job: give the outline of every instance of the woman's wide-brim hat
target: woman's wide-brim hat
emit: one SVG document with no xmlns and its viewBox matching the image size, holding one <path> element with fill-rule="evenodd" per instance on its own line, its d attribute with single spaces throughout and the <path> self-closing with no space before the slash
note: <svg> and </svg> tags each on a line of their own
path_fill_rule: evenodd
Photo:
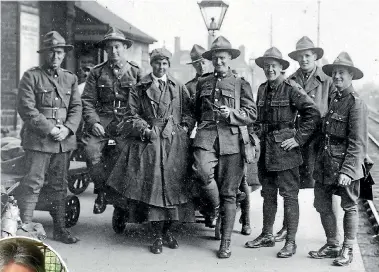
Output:
<svg viewBox="0 0 379 272">
<path fill-rule="evenodd" d="M 103 49 L 107 41 L 119 41 L 127 45 L 127 49 L 128 48 L 132 47 L 133 41 L 130 40 L 125 38 L 125 35 L 118 29 L 112 26 L 104 36 L 103 40 L 97 43 L 97 46 Z"/>
<path fill-rule="evenodd" d="M 47 51 L 54 48 L 64 48 L 64 49 L 66 52 L 71 50 L 75 47 L 72 45 L 68 45 L 63 37 L 56 31 L 51 31 L 47 33 L 46 33 L 43 40 L 42 48 L 40 48 L 37 52 L 37 53 L 41 53 L 45 51 Z"/>
<path fill-rule="evenodd" d="M 220 36 L 214 40 L 209 51 L 204 52 L 202 55 L 202 57 L 208 60 L 212 60 L 212 56 L 213 52 L 220 51 L 225 51 L 230 53 L 233 59 L 237 58 L 240 54 L 240 50 L 236 49 L 233 49 L 230 42 L 224 37 L 222 36 Z"/>
<path fill-rule="evenodd" d="M 194 44 L 193 47 L 190 52 L 191 62 L 190 62 L 186 64 L 192 64 L 200 61 L 204 59 L 202 55 L 202 54 L 207 51 L 202 47 L 200 45 Z"/>
<path fill-rule="evenodd" d="M 351 58 L 347 52 L 341 52 L 333 63 L 334 64 L 328 64 L 323 66 L 322 69 L 325 74 L 331 77 L 332 77 L 333 69 L 336 68 L 340 67 L 344 67 L 351 71 L 353 74 L 353 80 L 361 79 L 364 75 L 362 71 L 356 67 L 355 67 Z"/>
<path fill-rule="evenodd" d="M 306 36 L 304 36 L 297 42 L 296 46 L 296 50 L 288 54 L 288 56 L 292 59 L 297 61 L 297 56 L 299 52 L 306 50 L 310 50 L 314 51 L 317 55 L 317 59 L 315 60 L 318 60 L 322 58 L 324 54 L 324 50 L 323 49 L 319 47 L 315 47 L 314 44 L 310 38 Z"/>
<path fill-rule="evenodd" d="M 263 56 L 256 59 L 255 60 L 256 64 L 261 68 L 263 69 L 264 65 L 264 61 L 268 59 L 274 59 L 279 62 L 282 65 L 282 69 L 285 70 L 289 67 L 290 63 L 288 61 L 284 60 L 280 51 L 275 47 L 272 47 L 267 50 L 266 51 Z"/>
</svg>

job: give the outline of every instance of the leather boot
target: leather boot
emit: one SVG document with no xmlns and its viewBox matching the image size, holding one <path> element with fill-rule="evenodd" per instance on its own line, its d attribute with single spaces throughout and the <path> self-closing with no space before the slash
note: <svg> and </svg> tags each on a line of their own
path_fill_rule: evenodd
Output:
<svg viewBox="0 0 379 272">
<path fill-rule="evenodd" d="M 338 257 L 341 247 L 338 245 L 330 245 L 326 244 L 317 251 L 311 251 L 307 254 L 312 258 L 317 259 L 331 258 L 335 258 Z"/>
<path fill-rule="evenodd" d="M 288 258 L 293 256 L 296 252 L 297 245 L 296 245 L 295 241 L 289 241 L 287 240 L 283 248 L 277 253 L 277 257 L 280 258 Z"/>
<path fill-rule="evenodd" d="M 271 234 L 269 234 L 261 233 L 257 238 L 252 241 L 250 241 L 246 242 L 245 247 L 248 248 L 252 248 L 269 247 L 274 247 L 275 245 L 275 240 L 273 235 Z"/>
<path fill-rule="evenodd" d="M 53 238 L 54 240 L 62 242 L 66 244 L 72 244 L 78 242 L 79 240 L 78 238 L 74 236 L 66 229 L 65 224 L 65 201 L 64 199 L 62 200 L 53 202 L 53 206 L 50 212 L 51 215 L 53 219 L 54 228 L 53 233 Z"/>
<path fill-rule="evenodd" d="M 157 238 L 154 242 L 150 248 L 150 251 L 154 254 L 161 254 L 163 251 L 163 239 L 161 238 Z"/>
<path fill-rule="evenodd" d="M 213 181 L 207 185 L 201 187 L 203 197 L 208 205 L 206 214 L 205 219 L 205 224 L 207 227 L 214 228 L 216 227 L 217 221 L 219 214 L 220 201 L 218 188 L 216 183 L 213 179 Z"/>
<path fill-rule="evenodd" d="M 240 189 L 246 194 L 246 198 L 240 203 L 241 211 L 240 223 L 242 224 L 241 234 L 244 235 L 250 235 L 251 233 L 250 220 L 250 190 L 248 185 L 246 181 L 245 180 L 240 184 Z"/>
<path fill-rule="evenodd" d="M 106 209 L 107 204 L 105 196 L 105 192 L 101 191 L 100 190 L 95 201 L 93 209 L 93 213 L 95 214 L 99 214 L 103 213 Z"/>
<path fill-rule="evenodd" d="M 221 242 L 219 250 L 217 254 L 218 258 L 229 258 L 231 255 L 230 245 L 231 241 L 230 240 L 222 239 Z"/>
<path fill-rule="evenodd" d="M 351 247 L 343 246 L 340 252 L 338 257 L 333 261 L 333 265 L 338 266 L 347 266 L 352 262 L 353 258 L 353 248 Z"/>
<path fill-rule="evenodd" d="M 275 241 L 277 242 L 281 242 L 285 240 L 287 236 L 287 229 L 285 225 L 283 225 L 282 229 L 276 233 L 275 237 Z"/>
</svg>

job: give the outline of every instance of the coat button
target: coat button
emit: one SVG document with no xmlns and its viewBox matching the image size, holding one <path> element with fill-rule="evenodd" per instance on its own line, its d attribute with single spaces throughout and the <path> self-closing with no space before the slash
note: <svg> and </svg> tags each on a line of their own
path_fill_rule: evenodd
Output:
<svg viewBox="0 0 379 272">
<path fill-rule="evenodd" d="M 60 121 L 58 118 L 57 122 L 59 123 Z"/>
<path fill-rule="evenodd" d="M 55 97 L 55 100 L 58 100 L 58 97 Z"/>
<path fill-rule="evenodd" d="M 335 98 L 334 102 L 338 102 L 337 98 L 336 100 Z"/>
<path fill-rule="evenodd" d="M 219 101 L 217 100 L 219 99 L 215 99 L 215 102 Z"/>
<path fill-rule="evenodd" d="M 333 113 L 333 110 L 330 110 L 330 113 Z"/>
<path fill-rule="evenodd" d="M 219 88 L 215 88 L 215 91 L 219 91 Z"/>
<path fill-rule="evenodd" d="M 114 109 L 114 113 L 117 113 L 117 109 Z"/>
<path fill-rule="evenodd" d="M 327 150 L 327 146 L 325 146 L 324 149 Z"/>
<path fill-rule="evenodd" d="M 216 122 L 217 123 L 219 123 L 218 119 Z"/>
<path fill-rule="evenodd" d="M 47 90 L 43 90 L 43 92 L 47 92 Z"/>
<path fill-rule="evenodd" d="M 329 125 L 329 122 L 327 120 L 326 125 Z"/>
<path fill-rule="evenodd" d="M 221 78 L 218 78 L 218 81 L 221 81 Z"/>
<path fill-rule="evenodd" d="M 312 98 L 316 98 L 315 97 L 314 93 L 313 95 L 311 95 Z"/>
<path fill-rule="evenodd" d="M 132 86 L 132 83 L 129 83 L 130 86 Z"/>
<path fill-rule="evenodd" d="M 175 131 L 174 131 L 170 134 L 175 135 Z"/>
</svg>

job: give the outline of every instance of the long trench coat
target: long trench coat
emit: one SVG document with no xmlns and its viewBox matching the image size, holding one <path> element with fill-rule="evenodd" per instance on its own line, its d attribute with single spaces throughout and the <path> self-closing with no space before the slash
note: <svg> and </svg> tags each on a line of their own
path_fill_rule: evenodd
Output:
<svg viewBox="0 0 379 272">
<path fill-rule="evenodd" d="M 168 75 L 165 91 L 161 92 L 154 83 L 150 73 L 132 88 L 129 98 L 129 109 L 123 123 L 120 127 L 120 132 L 126 139 L 125 145 L 112 172 L 109 177 L 107 184 L 114 189 L 124 197 L 158 207 L 168 207 L 186 203 L 189 201 L 188 188 L 186 183 L 189 142 L 189 136 L 184 126 L 192 127 L 194 122 L 191 117 L 190 106 L 190 99 L 187 88 Z M 151 140 L 144 139 L 143 132 L 146 128 L 151 128 L 155 139 Z"/>
</svg>

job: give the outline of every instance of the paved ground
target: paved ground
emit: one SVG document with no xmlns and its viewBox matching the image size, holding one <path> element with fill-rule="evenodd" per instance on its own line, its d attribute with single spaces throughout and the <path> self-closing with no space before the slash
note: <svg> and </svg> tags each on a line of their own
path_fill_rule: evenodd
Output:
<svg viewBox="0 0 379 272">
<path fill-rule="evenodd" d="M 307 251 L 317 249 L 323 245 L 325 240 L 319 217 L 312 205 L 313 199 L 313 190 L 302 190 L 300 194 L 301 216 L 297 241 L 298 247 L 297 254 L 289 259 L 276 259 L 276 254 L 284 244 L 277 244 L 275 248 L 253 249 L 247 249 L 243 246 L 247 240 L 251 240 L 261 233 L 262 221 L 262 200 L 259 190 L 252 193 L 251 212 L 253 231 L 252 235 L 247 237 L 238 234 L 241 226 L 237 221 L 232 239 L 232 258 L 220 260 L 215 256 L 220 242 L 213 239 L 213 231 L 198 224 L 177 225 L 175 233 L 181 247 L 176 250 L 165 248 L 162 255 L 152 255 L 147 248 L 151 240 L 146 233 L 147 227 L 143 225 L 128 225 L 125 235 L 118 235 L 113 232 L 111 225 L 113 207 L 109 206 L 103 215 L 92 215 L 92 206 L 94 197 L 90 188 L 80 196 L 82 208 L 81 214 L 78 224 L 72 228 L 72 232 L 78 235 L 82 240 L 76 245 L 67 245 L 47 239 L 46 242 L 59 252 L 67 264 L 70 271 L 75 272 L 104 271 L 120 272 L 133 271 L 168 271 L 211 272 L 236 271 L 277 271 L 284 272 L 288 271 L 325 272 L 329 271 L 360 272 L 365 271 L 358 245 L 354 249 L 354 261 L 348 268 L 332 267 L 330 259 L 322 260 L 314 260 L 307 257 Z M 36 212 L 35 220 L 43 223 L 50 238 L 52 231 L 52 223 L 47 212 Z M 276 229 L 279 229 L 282 221 L 283 210 L 280 208 L 277 217 Z M 278 207 L 283 207 L 281 200 Z"/>
</svg>

